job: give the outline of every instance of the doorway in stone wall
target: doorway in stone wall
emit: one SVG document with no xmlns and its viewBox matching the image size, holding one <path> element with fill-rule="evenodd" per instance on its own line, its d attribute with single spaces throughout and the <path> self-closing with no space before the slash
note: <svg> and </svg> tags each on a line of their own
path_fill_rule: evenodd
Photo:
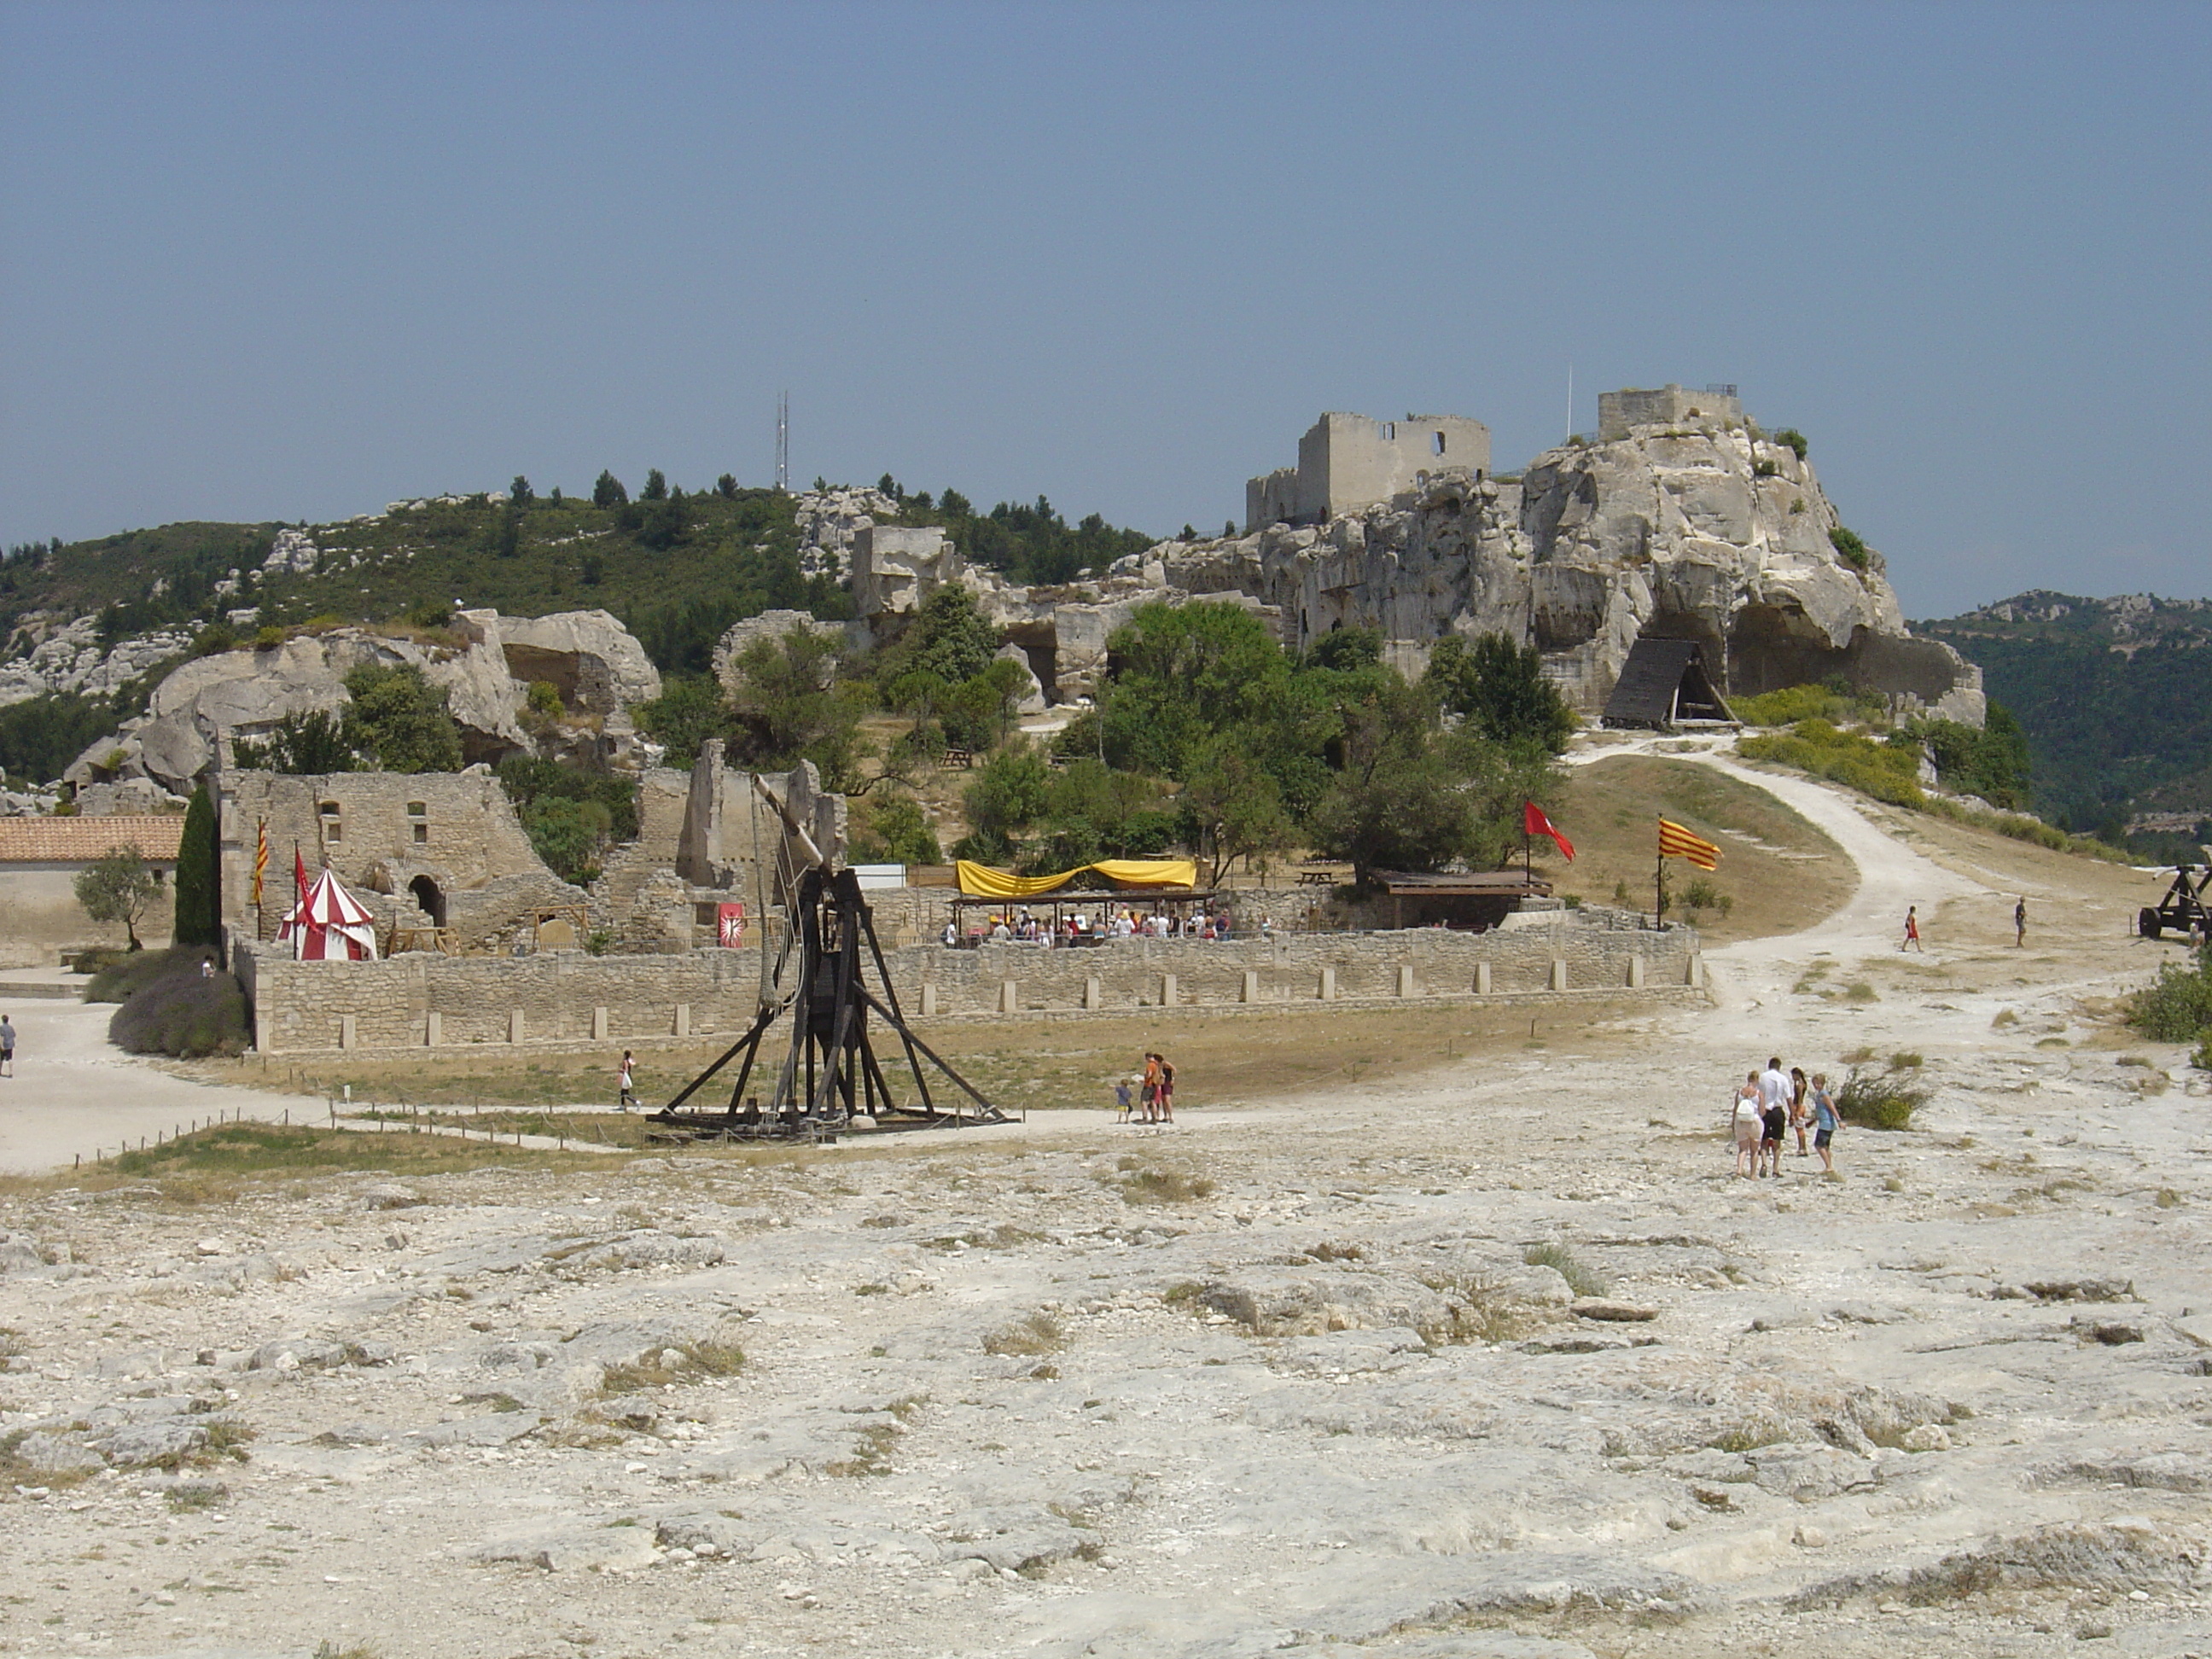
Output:
<svg viewBox="0 0 2212 1659">
<path fill-rule="evenodd" d="M 447 925 L 447 905 L 445 896 L 437 884 L 429 876 L 416 877 L 409 884 L 408 890 L 414 897 L 420 909 L 429 917 L 433 927 L 442 928 Z"/>
</svg>

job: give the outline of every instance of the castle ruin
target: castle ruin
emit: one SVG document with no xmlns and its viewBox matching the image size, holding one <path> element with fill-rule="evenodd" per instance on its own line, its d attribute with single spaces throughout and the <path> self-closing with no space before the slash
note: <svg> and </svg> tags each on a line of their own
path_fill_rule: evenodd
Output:
<svg viewBox="0 0 2212 1659">
<path fill-rule="evenodd" d="M 1491 467 L 1491 435 L 1486 424 L 1462 416 L 1407 416 L 1403 421 L 1382 421 L 1353 413 L 1325 412 L 1299 440 L 1297 465 L 1247 480 L 1245 533 L 1278 524 L 1318 525 L 1340 514 L 1392 501 L 1425 483 L 1428 475 L 1449 468 L 1466 470 L 1480 480 Z"/>
</svg>

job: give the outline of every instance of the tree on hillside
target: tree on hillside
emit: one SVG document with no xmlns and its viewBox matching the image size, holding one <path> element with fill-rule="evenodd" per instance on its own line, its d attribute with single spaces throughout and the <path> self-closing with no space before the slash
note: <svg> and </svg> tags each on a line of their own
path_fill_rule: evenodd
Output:
<svg viewBox="0 0 2212 1659">
<path fill-rule="evenodd" d="M 905 630 L 882 655 L 879 673 L 887 687 L 905 673 L 918 672 L 933 676 L 947 686 L 957 685 L 988 669 L 1000 642 L 1000 629 L 982 615 L 971 589 L 952 581 L 941 586 L 918 608 Z"/>
<path fill-rule="evenodd" d="M 512 481 L 508 493 L 511 502 L 517 507 L 526 507 L 535 500 L 534 491 L 526 476 L 518 474 Z"/>
<path fill-rule="evenodd" d="M 1185 818 L 1192 852 L 1210 864 L 1209 881 L 1218 882 L 1239 857 L 1249 861 L 1286 848 L 1293 841 L 1294 829 L 1283 805 L 1279 784 L 1234 738 L 1224 737 L 1210 744 L 1195 763 L 1178 802 Z"/>
<path fill-rule="evenodd" d="M 1439 726 L 1432 686 L 1409 683 L 1388 672 L 1369 696 L 1344 710 L 1340 767 L 1311 814 L 1310 828 L 1317 850 L 1352 863 L 1362 884 L 1378 868 L 1431 872 L 1458 863 L 1476 869 L 1497 867 L 1517 842 L 1517 811 L 1523 799 L 1544 804 L 1553 798 L 1557 778 L 1549 757 L 1532 738 L 1501 744 L 1465 726 L 1447 734 Z"/>
<path fill-rule="evenodd" d="M 603 470 L 593 487 L 592 500 L 595 506 L 604 509 L 626 505 L 629 501 L 627 489 L 607 470 Z"/>
<path fill-rule="evenodd" d="M 954 849 L 957 856 L 988 862 L 1010 861 L 1020 836 L 1046 813 L 1052 786 L 1052 772 L 1041 753 L 1025 741 L 1006 745 L 981 766 L 963 793 L 963 806 L 974 831 Z"/>
<path fill-rule="evenodd" d="M 196 787 L 188 806 L 182 831 L 175 878 L 173 943 L 181 945 L 214 945 L 220 942 L 219 872 L 216 811 L 204 782 Z"/>
<path fill-rule="evenodd" d="M 667 748 L 664 763 L 672 767 L 690 767 L 705 740 L 723 734 L 732 718 L 720 684 L 709 675 L 670 675 L 664 679 L 662 696 L 635 707 L 633 713 L 640 730 Z"/>
<path fill-rule="evenodd" d="M 1448 635 L 1433 648 L 1425 678 L 1444 708 L 1461 714 L 1478 734 L 1499 743 L 1533 738 L 1553 754 L 1563 752 L 1577 721 L 1555 685 L 1542 675 L 1540 654 L 1534 646 L 1522 646 L 1501 633 L 1480 635 L 1470 644 L 1457 635 Z"/>
<path fill-rule="evenodd" d="M 1237 729 L 1255 736 L 1268 728 L 1284 705 L 1291 666 L 1260 619 L 1239 605 L 1223 603 L 1194 603 L 1177 607 L 1147 604 L 1109 641 L 1109 653 L 1118 670 L 1103 709 L 1108 759 L 1116 765 L 1181 779 L 1207 741 L 1217 733 Z"/>
<path fill-rule="evenodd" d="M 896 796 L 865 798 L 854 803 L 850 857 L 855 862 L 877 862 L 935 866 L 945 862 L 937 836 L 921 805 L 909 797 Z"/>
<path fill-rule="evenodd" d="M 291 775 L 319 775 L 355 769 L 356 757 L 337 716 L 322 711 L 312 710 L 283 718 L 260 739 L 238 738 L 233 744 L 234 758 L 241 768 L 263 769 Z"/>
<path fill-rule="evenodd" d="M 862 710 L 860 696 L 838 683 L 840 645 L 806 628 L 794 628 L 780 638 L 754 639 L 736 659 L 738 684 L 732 696 L 732 759 L 743 765 L 764 769 L 784 769 L 810 759 L 820 769 L 826 787 L 839 791 L 854 787 L 860 748 L 856 732 Z"/>
<path fill-rule="evenodd" d="M 94 861 L 76 876 L 73 884 L 76 898 L 90 920 L 106 924 L 121 923 L 125 928 L 129 951 L 136 951 L 143 948 L 135 931 L 136 924 L 149 909 L 161 891 L 158 876 L 135 845 L 125 845 Z"/>
<path fill-rule="evenodd" d="M 716 492 L 725 499 L 734 500 L 738 495 L 739 486 L 733 474 L 725 472 L 717 478 L 714 488 Z"/>
<path fill-rule="evenodd" d="M 416 666 L 410 664 L 393 666 L 365 664 L 347 675 L 344 684 L 352 700 L 343 726 L 344 739 L 358 754 L 369 759 L 378 769 L 396 773 L 457 772 L 464 763 L 459 730 L 449 712 L 446 690 L 431 686 Z"/>
<path fill-rule="evenodd" d="M 669 489 L 665 475 L 659 468 L 649 469 L 646 482 L 640 493 L 640 501 L 653 501 L 667 500 L 669 495 Z"/>
</svg>

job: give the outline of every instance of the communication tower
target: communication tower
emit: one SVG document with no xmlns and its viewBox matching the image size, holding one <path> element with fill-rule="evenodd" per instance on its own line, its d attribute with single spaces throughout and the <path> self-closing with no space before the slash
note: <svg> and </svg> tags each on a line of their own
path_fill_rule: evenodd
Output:
<svg viewBox="0 0 2212 1659">
<path fill-rule="evenodd" d="M 778 402 L 775 479 L 778 493 L 788 493 L 788 394 L 787 391 L 780 394 Z"/>
</svg>

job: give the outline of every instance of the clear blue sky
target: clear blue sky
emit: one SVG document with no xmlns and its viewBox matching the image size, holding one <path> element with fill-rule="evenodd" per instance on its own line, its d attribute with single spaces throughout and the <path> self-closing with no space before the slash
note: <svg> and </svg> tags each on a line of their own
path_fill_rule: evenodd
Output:
<svg viewBox="0 0 2212 1659">
<path fill-rule="evenodd" d="M 103 4 L 0 3 L 0 541 L 84 537 L 174 519 L 332 519 L 423 493 L 665 471 L 678 483 L 770 480 L 775 394 L 791 390 L 793 476 L 956 486 L 981 501 L 1036 496 L 1159 533 L 1241 515 L 1243 477 L 1293 459 L 1296 436 L 1321 410 L 1459 411 L 1489 422 L 1504 468 L 1562 434 L 1570 362 L 1580 427 L 1609 386 L 1735 380 L 1759 419 L 1801 428 L 1844 519 L 1887 555 L 1909 615 L 1939 615 L 2036 585 L 2090 592 L 2212 592 L 2203 405 L 2212 378 L 2212 7 L 2188 6 L 1362 5 Z"/>
</svg>

